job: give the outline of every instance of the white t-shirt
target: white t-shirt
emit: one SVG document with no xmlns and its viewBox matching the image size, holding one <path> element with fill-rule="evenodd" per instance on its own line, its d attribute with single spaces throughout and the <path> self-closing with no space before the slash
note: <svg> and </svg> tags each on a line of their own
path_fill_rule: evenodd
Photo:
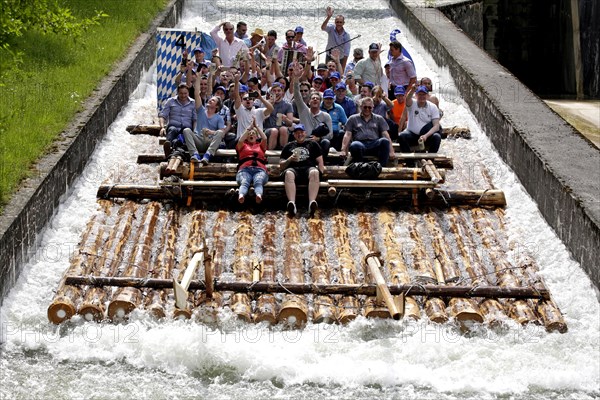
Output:
<svg viewBox="0 0 600 400">
<path fill-rule="evenodd" d="M 425 107 L 418 107 L 417 99 L 413 99 L 412 105 L 409 108 L 408 104 L 406 107 L 408 114 L 408 125 L 407 127 L 412 133 L 419 134 L 422 128 L 434 119 L 439 119 L 440 115 L 437 106 L 429 101 L 426 101 Z"/>
<path fill-rule="evenodd" d="M 236 109 L 237 122 L 237 126 L 236 139 L 239 139 L 243 133 L 252 123 L 252 117 L 255 117 L 257 125 L 263 130 L 263 124 L 265 117 L 264 110 L 265 112 L 266 108 L 253 108 L 249 110 L 242 105 Z"/>
</svg>

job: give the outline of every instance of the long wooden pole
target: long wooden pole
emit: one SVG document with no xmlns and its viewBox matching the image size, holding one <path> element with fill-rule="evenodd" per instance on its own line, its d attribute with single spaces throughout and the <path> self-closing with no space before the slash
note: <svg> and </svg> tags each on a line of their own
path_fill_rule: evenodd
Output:
<svg viewBox="0 0 600 400">
<path fill-rule="evenodd" d="M 540 290 L 530 287 L 469 286 L 429 285 L 403 284 L 405 285 L 388 285 L 390 293 L 394 295 L 405 293 L 406 295 L 432 297 L 497 298 L 532 299 L 548 298 L 549 294 L 547 290 Z M 304 283 L 262 282 L 228 282 L 216 281 L 214 287 L 216 291 L 226 291 L 250 293 L 286 293 L 299 294 L 337 295 L 353 296 L 358 295 L 377 296 L 377 284 L 326 284 Z M 172 289 L 172 279 L 159 279 L 97 276 L 68 276 L 65 280 L 66 284 L 73 285 L 89 285 L 95 287 L 113 286 L 148 287 L 156 289 Z M 191 280 L 188 290 L 203 290 L 207 287 L 204 282 L 199 280 Z"/>
<path fill-rule="evenodd" d="M 370 276 L 375 280 L 376 288 L 376 297 L 382 299 L 387 307 L 390 316 L 395 320 L 399 320 L 401 316 L 397 306 L 381 273 L 381 265 L 377 258 L 372 254 L 363 241 L 360 241 L 360 247 L 369 269 Z"/>
</svg>

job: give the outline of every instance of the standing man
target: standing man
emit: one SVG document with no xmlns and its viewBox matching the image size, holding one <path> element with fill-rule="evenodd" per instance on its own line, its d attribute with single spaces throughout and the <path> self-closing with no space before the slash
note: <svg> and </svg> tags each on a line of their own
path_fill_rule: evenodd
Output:
<svg viewBox="0 0 600 400">
<path fill-rule="evenodd" d="M 342 72 L 345 66 L 350 53 L 350 35 L 344 28 L 345 20 L 343 15 L 337 15 L 335 18 L 335 25 L 328 23 L 334 12 L 334 9 L 329 5 L 326 10 L 326 17 L 321 26 L 321 30 L 328 33 L 328 40 L 326 48 L 328 50 L 327 55 L 327 60 L 331 59 L 331 49 L 334 47 L 340 49 L 340 63 L 342 67 Z"/>
<path fill-rule="evenodd" d="M 293 130 L 295 141 L 290 142 L 281 150 L 280 169 L 284 171 L 284 185 L 288 201 L 287 208 L 289 216 L 293 217 L 297 212 L 295 201 L 296 199 L 296 182 L 308 182 L 309 211 L 312 218 L 318 207 L 316 200 L 319 188 L 320 177 L 324 172 L 324 164 L 320 146 L 315 142 L 311 140 L 306 140 L 306 132 L 303 124 L 297 124 Z"/>
<path fill-rule="evenodd" d="M 390 53 L 392 58 L 389 62 L 390 68 L 389 81 L 390 79 L 389 97 L 394 98 L 394 88 L 397 86 L 402 86 L 406 89 L 416 83 L 416 72 L 413 63 L 407 58 L 402 55 L 402 45 L 397 41 L 390 42 Z"/>
<path fill-rule="evenodd" d="M 235 85 L 232 95 L 234 102 L 234 108 L 237 118 L 237 127 L 236 142 L 248 128 L 253 124 L 253 119 L 255 120 L 256 126 L 262 130 L 264 121 L 273 111 L 273 105 L 263 97 L 260 91 L 252 92 L 255 94 L 251 96 L 250 92 L 245 91 L 242 97 L 240 97 L 239 88 L 240 73 L 238 71 L 234 76 Z M 254 100 L 257 99 L 265 106 L 261 108 L 254 108 Z"/>
<path fill-rule="evenodd" d="M 374 103 L 372 98 L 366 96 L 361 103 L 361 114 L 350 116 L 345 127 L 345 134 L 343 139 L 341 155 L 346 156 L 349 150 L 353 161 L 357 162 L 362 161 L 364 155 L 377 155 L 379 163 L 384 167 L 387 165 L 388 159 L 394 159 L 395 155 L 391 140 L 388 132 L 389 126 L 383 117 L 372 113 Z"/>
<path fill-rule="evenodd" d="M 229 22 L 223 22 L 217 26 L 209 33 L 217 45 L 218 50 L 223 66 L 230 67 L 234 64 L 234 60 L 240 51 L 245 55 L 248 55 L 248 48 L 242 39 L 235 37 L 233 32 L 234 26 Z M 225 37 L 224 39 L 219 36 L 218 32 L 222 27 Z"/>
<path fill-rule="evenodd" d="M 248 30 L 247 23 L 243 21 L 239 21 L 236 26 L 236 30 L 234 34 L 236 38 L 243 40 L 248 38 L 247 31 Z"/>
<path fill-rule="evenodd" d="M 160 135 L 165 136 L 169 145 L 181 135 L 181 140 L 186 133 L 192 134 L 196 127 L 197 116 L 196 111 L 195 101 L 189 98 L 189 89 L 185 83 L 179 83 L 177 90 L 177 96 L 169 98 L 165 103 L 159 114 Z"/>
<path fill-rule="evenodd" d="M 439 122 L 440 117 L 438 108 L 432 102 L 427 100 L 428 91 L 425 86 L 420 86 L 416 88 L 416 94 L 417 102 L 413 100 L 412 96 L 415 91 L 414 84 L 408 91 L 405 102 L 408 118 L 408 125 L 406 129 L 399 134 L 398 140 L 401 152 L 406 153 L 411 152 L 410 146 L 421 144 L 429 147 L 429 153 L 437 153 L 439 149 L 441 141 L 440 127 Z"/>
<path fill-rule="evenodd" d="M 362 85 L 366 82 L 372 82 L 376 86 L 381 86 L 384 73 L 379 56 L 381 52 L 380 45 L 373 43 L 369 46 L 369 57 L 361 60 L 357 63 L 354 69 L 354 76 L 357 82 Z"/>
</svg>

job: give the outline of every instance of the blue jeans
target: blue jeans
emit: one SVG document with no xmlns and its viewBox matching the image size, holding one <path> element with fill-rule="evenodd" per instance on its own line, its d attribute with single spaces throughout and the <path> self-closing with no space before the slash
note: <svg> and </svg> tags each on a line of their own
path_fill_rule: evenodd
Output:
<svg viewBox="0 0 600 400">
<path fill-rule="evenodd" d="M 403 153 L 411 153 L 411 146 L 415 146 L 418 144 L 418 140 L 421 135 L 412 132 L 407 129 L 399 134 L 398 141 L 400 145 L 400 151 Z M 437 132 L 428 137 L 424 144 L 428 149 L 428 153 L 437 153 L 440 147 L 441 141 L 441 136 L 439 132 Z"/>
<path fill-rule="evenodd" d="M 248 192 L 251 182 L 253 186 L 256 194 L 262 196 L 263 192 L 263 186 L 268 180 L 268 175 L 262 168 L 250 166 L 249 167 L 245 167 L 239 170 L 236 175 L 236 179 L 239 186 L 239 194 L 244 197 Z"/>
<path fill-rule="evenodd" d="M 355 141 L 351 142 L 349 149 L 353 162 L 358 162 L 363 161 L 364 155 L 376 155 L 380 164 L 384 167 L 386 166 L 389 158 L 390 148 L 391 142 L 386 138 L 380 138 L 373 141 Z"/>
</svg>

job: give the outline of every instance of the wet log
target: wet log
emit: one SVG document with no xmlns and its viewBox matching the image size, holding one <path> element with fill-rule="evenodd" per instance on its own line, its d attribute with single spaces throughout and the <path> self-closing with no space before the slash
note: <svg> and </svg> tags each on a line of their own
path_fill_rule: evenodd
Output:
<svg viewBox="0 0 600 400">
<path fill-rule="evenodd" d="M 395 222 L 395 217 L 393 213 L 384 210 L 378 213 L 378 223 L 380 227 L 384 245 L 386 249 L 386 262 L 388 269 L 388 273 L 391 278 L 391 285 L 408 285 L 411 281 L 407 266 L 401 253 L 402 245 L 397 242 L 397 236 L 394 232 Z M 401 305 L 400 310 L 404 318 L 411 318 L 417 321 L 420 317 L 420 308 L 417 302 L 413 296 L 405 296 L 402 294 L 394 300 Z"/>
<path fill-rule="evenodd" d="M 446 239 L 435 217 L 434 213 L 431 211 L 425 215 L 425 219 L 428 230 L 432 240 L 432 244 L 436 258 L 435 262 L 441 267 L 443 282 L 448 282 L 457 281 L 461 279 L 456 263 L 454 262 L 446 243 Z M 483 323 L 483 317 L 476 302 L 472 299 L 456 298 L 450 298 L 448 301 L 450 316 L 460 323 L 461 329 L 468 330 L 471 323 Z"/>
<path fill-rule="evenodd" d="M 286 218 L 285 226 L 284 249 L 284 266 L 283 273 L 286 284 L 291 283 L 296 284 L 304 282 L 303 258 L 301 249 L 300 220 L 297 218 Z M 292 294 L 285 295 L 278 316 L 278 322 L 283 322 L 293 327 L 300 327 L 306 324 L 308 316 L 308 310 L 306 301 L 303 297 Z"/>
<path fill-rule="evenodd" d="M 379 260 L 367 260 L 371 257 L 365 257 L 371 253 L 379 255 L 380 253 L 375 241 L 374 232 L 374 228 L 368 214 L 360 211 L 357 216 L 359 242 L 357 245 L 363 255 L 363 261 L 360 266 L 366 281 L 371 283 L 380 284 L 380 290 L 376 296 L 367 297 L 364 303 L 363 314 L 368 318 L 391 318 L 391 315 L 383 297 L 382 290 L 382 285 L 386 284 L 380 270 Z"/>
<path fill-rule="evenodd" d="M 160 203 L 153 202 L 145 206 L 146 208 L 137 237 L 134 241 L 134 245 L 132 253 L 126 265 L 123 275 L 130 277 L 143 277 L 147 275 L 147 270 L 143 267 L 149 265 L 150 260 L 152 253 L 154 235 L 158 214 L 162 208 Z M 123 321 L 137 307 L 141 305 L 142 299 L 142 290 L 135 288 L 120 288 L 114 293 L 108 307 L 108 318 L 114 321 Z"/>
<path fill-rule="evenodd" d="M 276 279 L 276 269 L 275 265 L 276 249 L 276 245 L 275 241 L 276 235 L 276 219 L 273 213 L 267 213 L 264 217 L 264 225 L 262 245 L 262 260 L 260 281 L 265 282 L 274 282 Z M 278 311 L 277 302 L 274 295 L 270 294 L 263 294 L 258 297 L 256 304 L 256 311 L 254 315 L 255 322 L 266 322 L 273 326 L 277 321 L 277 317 Z"/>
<path fill-rule="evenodd" d="M 236 244 L 234 252 L 233 270 L 236 280 L 241 281 L 252 281 L 252 246 L 254 237 L 252 215 L 248 212 L 243 212 L 238 214 L 239 217 L 235 234 Z M 231 305 L 232 311 L 242 320 L 246 322 L 251 322 L 252 318 L 251 301 L 248 295 L 244 293 L 236 293 L 232 296 Z"/>
<path fill-rule="evenodd" d="M 387 316 L 397 320 L 401 319 L 401 315 L 396 303 L 388 288 L 381 272 L 381 266 L 378 257 L 371 252 L 371 249 L 367 248 L 364 242 L 360 241 L 361 250 L 364 256 L 369 269 L 370 278 L 375 281 L 377 293 L 376 297 L 378 305 L 383 302 L 387 308 Z"/>
<path fill-rule="evenodd" d="M 312 256 L 312 282 L 318 284 L 329 284 L 331 280 L 328 266 L 329 264 L 326 253 L 326 242 L 324 230 L 324 221 L 319 218 L 311 218 L 307 220 L 310 241 L 314 246 L 315 251 Z M 328 296 L 315 296 L 313 303 L 313 323 L 334 323 L 337 319 L 336 312 L 333 300 Z"/>
<path fill-rule="evenodd" d="M 412 214 L 407 214 L 407 225 L 409 230 L 409 234 L 414 244 L 412 251 L 413 268 L 418 275 L 417 277 L 420 281 L 431 282 L 437 282 L 437 277 L 430 262 L 420 233 L 417 228 L 420 222 L 416 215 Z M 446 306 L 441 298 L 430 297 L 425 299 L 424 304 L 425 311 L 430 320 L 437 323 L 445 323 L 448 319 L 446 312 Z"/>
<path fill-rule="evenodd" d="M 94 255 L 98 253 L 98 249 L 104 242 L 104 224 L 110 213 L 112 202 L 105 200 L 98 200 L 99 209 L 87 224 L 84 231 L 76 253 L 71 258 L 69 267 L 65 272 L 52 303 L 48 307 L 47 314 L 49 321 L 55 324 L 59 324 L 71 318 L 76 312 L 78 306 L 82 299 L 81 287 L 77 286 L 67 285 L 65 281 L 66 276 L 79 275 L 89 275 L 94 261 Z"/>
<path fill-rule="evenodd" d="M 429 177 L 431 181 L 437 184 L 443 182 L 443 178 L 442 177 L 435 166 L 431 160 L 421 160 L 420 163 L 422 167 L 425 171 Z"/>
<path fill-rule="evenodd" d="M 409 296 L 440 297 L 487 298 L 536 299 L 547 298 L 549 292 L 529 287 L 504 288 L 497 286 L 463 286 L 428 284 L 410 284 L 406 285 L 387 285 L 391 295 L 405 294 Z M 374 284 L 330 284 L 267 282 L 238 282 L 216 281 L 213 288 L 217 291 L 227 291 L 249 293 L 290 293 L 300 295 L 309 294 L 355 296 L 359 295 L 370 296 L 376 296 L 378 287 Z M 69 276 L 64 280 L 69 285 L 89 285 L 97 287 L 111 286 L 120 287 L 127 286 L 140 288 L 147 287 L 158 289 L 172 288 L 172 279 L 158 279 L 98 276 Z M 189 290 L 206 290 L 205 281 L 192 280 L 189 286 Z"/>
<path fill-rule="evenodd" d="M 499 285 L 504 288 L 522 287 L 520 279 L 514 274 L 515 267 L 506 259 L 505 254 L 498 242 L 496 238 L 496 232 L 489 223 L 488 216 L 484 209 L 476 208 L 471 210 L 472 215 L 475 228 L 480 237 L 481 241 L 486 249 L 491 260 L 494 265 Z M 504 302 L 502 303 L 506 308 L 510 317 L 522 325 L 538 321 L 532 309 L 531 305 L 525 300 L 517 300 L 513 302 Z"/>
<path fill-rule="evenodd" d="M 137 207 L 135 203 L 128 201 L 119 210 L 117 214 L 117 220 L 110 233 L 107 241 L 103 247 L 101 256 L 94 259 L 93 271 L 99 271 L 102 276 L 113 277 L 117 275 L 117 270 L 121 264 L 123 259 L 123 250 L 128 240 L 132 228 L 132 224 Z M 93 320 L 98 321 L 104 319 L 105 304 L 108 294 L 104 288 L 98 287 L 89 287 L 85 294 L 81 306 L 77 312 L 89 321 Z"/>
<path fill-rule="evenodd" d="M 219 211 L 214 222 L 212 236 L 212 253 L 210 257 L 210 263 L 205 264 L 205 268 L 211 268 L 214 277 L 219 278 L 223 271 L 223 259 L 225 252 L 226 242 L 228 235 L 226 224 L 228 212 L 224 211 Z M 198 307 L 197 317 L 202 322 L 211 324 L 217 322 L 218 318 L 218 314 L 224 302 L 222 293 L 214 292 L 209 296 L 204 292 L 200 292 L 196 298 L 196 303 Z M 191 284 L 189 289 L 193 289 Z"/>
<path fill-rule="evenodd" d="M 158 253 L 155 263 L 156 267 L 150 270 L 148 277 L 150 278 L 167 279 L 171 277 L 172 271 L 176 262 L 175 255 L 175 248 L 179 224 L 179 210 L 171 209 L 167 213 L 160 237 L 160 241 L 158 245 Z M 148 290 L 145 294 L 145 307 L 156 319 L 166 318 L 165 306 L 167 298 L 167 290 Z"/>
<path fill-rule="evenodd" d="M 332 217 L 334 230 L 333 232 L 334 242 L 334 246 L 338 264 L 335 268 L 338 273 L 338 279 L 341 284 L 351 285 L 356 283 L 357 272 L 351 252 L 349 234 L 347 224 L 347 213 L 342 210 L 336 210 Z M 337 314 L 339 322 L 343 324 L 349 323 L 357 317 L 359 308 L 358 298 L 351 296 L 344 296 L 339 299 L 338 305 L 339 309 Z"/>
<path fill-rule="evenodd" d="M 495 279 L 491 279 L 496 275 L 490 275 L 489 271 L 483 266 L 484 262 L 479 256 L 469 228 L 461 214 L 463 212 L 454 206 L 446 215 L 449 223 L 449 227 L 454 236 L 465 270 L 468 276 L 468 282 L 475 286 L 495 284 Z M 479 302 L 479 306 L 484 318 L 484 322 L 493 327 L 499 326 L 506 317 L 506 313 L 502 304 L 497 299 L 485 299 Z"/>
</svg>

